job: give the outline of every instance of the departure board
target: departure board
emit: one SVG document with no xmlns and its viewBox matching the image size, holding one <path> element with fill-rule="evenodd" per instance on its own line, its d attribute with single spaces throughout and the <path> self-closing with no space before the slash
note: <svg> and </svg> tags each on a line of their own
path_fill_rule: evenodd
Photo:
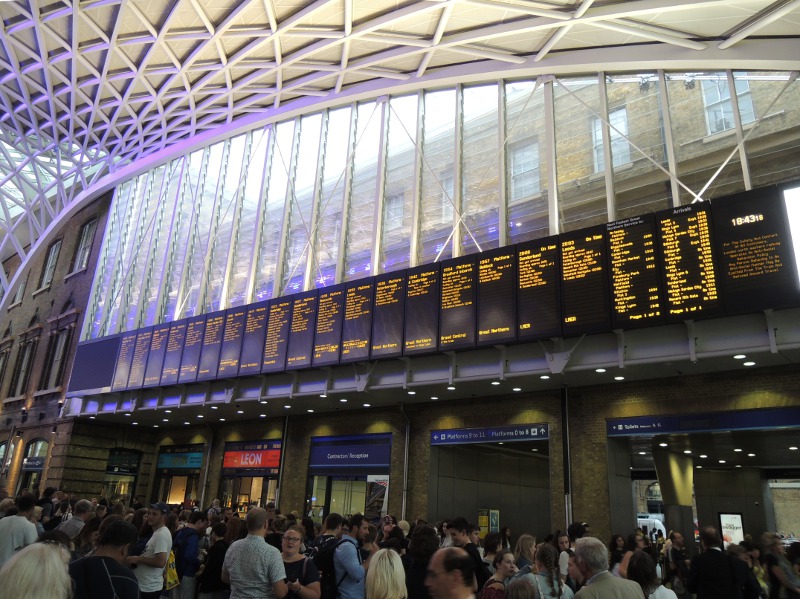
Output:
<svg viewBox="0 0 800 599">
<path fill-rule="evenodd" d="M 672 320 L 681 320 L 718 315 L 722 309 L 716 268 L 714 262 L 709 206 L 705 204 L 692 204 L 657 213 L 660 251 L 663 258 L 665 302 L 666 315 Z"/>
<path fill-rule="evenodd" d="M 512 343 L 516 338 L 517 287 L 516 268 L 517 254 L 515 246 L 508 246 L 478 254 L 477 291 L 477 345 Z"/>
<path fill-rule="evenodd" d="M 797 305 L 800 301 L 800 290 L 794 252 L 783 195 L 777 187 L 768 188 L 741 193 L 735 196 L 712 201 L 712 217 L 716 251 L 726 313 L 736 313 Z"/>
<path fill-rule="evenodd" d="M 561 276 L 562 288 L 562 330 L 564 337 L 609 330 L 611 325 L 610 318 L 610 301 L 606 261 L 605 226 L 598 226 L 560 235 Z"/>
<path fill-rule="evenodd" d="M 207 315 L 207 316 L 197 377 L 197 381 L 210 380 L 216 378 L 223 338 L 225 322 L 225 312 L 215 312 Z"/>
<path fill-rule="evenodd" d="M 286 366 L 287 370 L 311 367 L 314 343 L 314 336 L 318 303 L 318 291 L 314 290 L 293 296 L 292 305 L 292 313 L 288 344 Z"/>
<path fill-rule="evenodd" d="M 291 325 L 293 297 L 275 298 L 270 301 L 266 323 L 266 334 L 264 338 L 262 357 L 262 373 L 284 371 L 286 364 L 287 348 Z"/>
<path fill-rule="evenodd" d="M 474 347 L 476 340 L 476 316 L 477 270 L 475 256 L 468 256 L 448 260 L 441 263 L 441 274 L 439 316 L 439 350 L 444 351 Z"/>
<path fill-rule="evenodd" d="M 342 332 L 340 363 L 368 360 L 369 356 L 372 323 L 374 292 L 374 283 L 372 279 L 350 282 L 345 289 L 344 316 Z"/>
<path fill-rule="evenodd" d="M 654 214 L 640 217 L 633 217 L 611 223 L 606 226 L 610 280 L 611 286 L 612 327 L 616 329 L 657 324 L 663 320 L 663 292 L 661 271 L 657 253 L 657 238 Z"/>
<path fill-rule="evenodd" d="M 338 285 L 329 288 L 319 289 L 312 362 L 312 366 L 325 366 L 338 364 L 340 355 L 344 315 L 345 285 Z"/>
<path fill-rule="evenodd" d="M 519 341 L 527 341 L 561 336 L 562 332 L 560 311 L 561 297 L 560 270 L 560 252 L 557 235 L 517 244 L 517 333 Z"/>
<path fill-rule="evenodd" d="M 218 369 L 217 374 L 218 378 L 234 377 L 238 375 L 243 337 L 248 310 L 246 305 L 234 308 L 228 309 L 225 314 L 224 332 L 219 357 Z M 256 357 L 256 365 L 260 366 L 260 358 Z"/>
<path fill-rule="evenodd" d="M 403 355 L 410 355 L 437 350 L 439 305 L 440 297 L 439 289 L 440 263 L 407 269 Z"/>
<path fill-rule="evenodd" d="M 127 388 L 131 389 L 137 389 L 142 387 L 144 379 L 147 361 L 149 354 L 153 329 L 149 328 L 144 330 L 140 330 L 137 336 L 130 371 Z"/>
<path fill-rule="evenodd" d="M 243 333 L 238 375 L 242 376 L 255 375 L 261 372 L 265 348 L 265 338 L 269 309 L 269 301 L 264 301 L 248 306 Z"/>
<path fill-rule="evenodd" d="M 183 352 L 181 358 L 181 363 L 178 381 L 180 383 L 189 383 L 195 381 L 198 373 L 200 357 L 202 351 L 206 320 L 206 315 L 200 315 L 188 319 Z"/>
<path fill-rule="evenodd" d="M 127 388 L 128 381 L 136 343 L 137 331 L 124 333 L 121 338 L 120 346 L 111 387 L 112 391 L 119 391 Z"/>
<path fill-rule="evenodd" d="M 407 275 L 406 270 L 377 276 L 375 282 L 371 344 L 370 354 L 372 358 L 383 358 L 398 357 L 402 355 L 403 332 Z"/>
<path fill-rule="evenodd" d="M 178 380 L 184 343 L 188 321 L 186 319 L 172 323 L 170 330 L 163 362 L 160 384 L 165 385 L 176 384 Z"/>
<path fill-rule="evenodd" d="M 170 324 L 166 323 L 153 327 L 150 347 L 143 385 L 145 388 L 160 385 L 163 364 L 169 338 Z"/>
</svg>

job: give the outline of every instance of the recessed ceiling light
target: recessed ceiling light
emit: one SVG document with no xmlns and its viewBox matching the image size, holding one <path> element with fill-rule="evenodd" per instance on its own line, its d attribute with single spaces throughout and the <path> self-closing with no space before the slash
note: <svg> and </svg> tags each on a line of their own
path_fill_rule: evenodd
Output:
<svg viewBox="0 0 800 599">
<path fill-rule="evenodd" d="M 185 421 L 184 423 L 185 425 L 189 425 L 190 423 L 189 421 Z"/>
<path fill-rule="evenodd" d="M 734 359 L 741 360 L 746 358 L 746 355 L 744 354 L 737 354 L 733 356 Z"/>
<path fill-rule="evenodd" d="M 341 403 L 347 403 L 348 400 L 345 398 L 343 398 L 339 400 Z"/>
<path fill-rule="evenodd" d="M 260 418 L 264 418 L 268 415 L 264 414 L 260 414 L 259 416 Z"/>
<path fill-rule="evenodd" d="M 286 409 L 290 409 L 291 407 L 291 405 L 284 405 L 285 410 Z"/>
<path fill-rule="evenodd" d="M 798 447 L 796 446 L 791 446 L 790 445 L 789 450 L 793 451 L 798 450 Z"/>
<path fill-rule="evenodd" d="M 324 393 L 323 393 L 318 396 L 321 398 L 327 398 L 327 395 Z"/>
<path fill-rule="evenodd" d="M 606 371 L 606 369 L 602 368 L 598 368 L 594 371 L 597 373 L 605 373 Z"/>
<path fill-rule="evenodd" d="M 702 465 L 697 465 L 696 468 L 698 469 L 702 469 Z"/>
<path fill-rule="evenodd" d="M 96 417 L 95 416 L 91 416 L 88 418 L 94 420 Z"/>
<path fill-rule="evenodd" d="M 364 407 L 370 407 L 372 406 L 368 403 L 364 403 L 363 406 Z"/>
<path fill-rule="evenodd" d="M 700 454 L 700 456 L 699 457 L 704 459 L 708 457 L 706 454 Z"/>
<path fill-rule="evenodd" d="M 165 410 L 165 413 L 169 414 L 173 412 L 170 410 Z"/>
<path fill-rule="evenodd" d="M 757 364 L 753 361 L 743 362 L 743 366 L 748 367 L 754 366 Z"/>
<path fill-rule="evenodd" d="M 155 424 L 152 426 L 155 428 L 159 428 L 159 425 Z"/>
<path fill-rule="evenodd" d="M 624 376 L 616 376 L 615 375 L 614 380 L 618 381 L 622 381 L 626 379 L 625 378 Z"/>
<path fill-rule="evenodd" d="M 407 391 L 408 395 L 416 395 L 416 392 L 414 391 Z"/>
<path fill-rule="evenodd" d="M 720 465 L 721 464 L 725 464 L 726 462 L 726 460 L 719 460 Z"/>
<path fill-rule="evenodd" d="M 438 396 L 431 396 L 431 398 L 430 399 L 434 401 L 438 400 Z"/>
<path fill-rule="evenodd" d="M 259 401 L 260 404 L 265 405 L 269 402 L 268 401 L 264 399 L 263 399 Z"/>
<path fill-rule="evenodd" d="M 744 451 L 740 448 L 734 448 L 733 452 L 741 452 Z"/>
<path fill-rule="evenodd" d="M 166 418 L 162 419 L 163 422 L 168 422 L 170 421 Z"/>
<path fill-rule="evenodd" d="M 498 381 L 492 381 L 491 385 L 496 386 L 500 385 L 500 382 Z"/>
<path fill-rule="evenodd" d="M 124 416 L 129 417 L 131 416 L 131 413 L 125 413 Z"/>
<path fill-rule="evenodd" d="M 308 409 L 307 411 L 308 413 L 312 413 L 315 411 L 312 409 Z"/>
<path fill-rule="evenodd" d="M 658 446 L 663 447 L 667 447 L 668 445 L 667 443 L 663 442 L 658 444 L 660 445 Z"/>
<path fill-rule="evenodd" d="M 224 418 L 220 418 L 219 421 L 223 422 L 227 419 Z"/>
<path fill-rule="evenodd" d="M 244 413 L 243 410 L 237 410 L 237 414 L 242 414 Z"/>
<path fill-rule="evenodd" d="M 754 457 L 757 455 L 754 453 L 747 453 L 748 457 Z"/>
<path fill-rule="evenodd" d="M 688 455 L 692 453 L 691 450 L 684 450 L 684 452 L 683 453 Z"/>
<path fill-rule="evenodd" d="M 138 425 L 138 422 L 132 422 L 132 425 Z"/>
<path fill-rule="evenodd" d="M 542 380 L 549 380 L 550 376 L 548 375 L 541 375 L 540 378 Z"/>
<path fill-rule="evenodd" d="M 502 442 L 498 442 L 498 445 L 504 445 L 504 443 Z"/>
<path fill-rule="evenodd" d="M 515 387 L 511 390 L 515 392 L 520 392 L 522 389 L 518 387 Z"/>
<path fill-rule="evenodd" d="M 210 406 L 210 409 L 215 410 L 219 409 L 218 408 L 218 406 Z"/>
<path fill-rule="evenodd" d="M 450 391 L 455 390 L 455 387 L 451 385 L 452 386 L 448 386 L 447 389 L 448 390 Z"/>
<path fill-rule="evenodd" d="M 645 451 L 641 451 L 637 453 L 639 453 L 639 455 L 646 455 L 646 452 Z"/>
<path fill-rule="evenodd" d="M 741 464 L 735 464 L 737 465 L 734 467 L 739 468 L 743 467 L 741 465 Z"/>
<path fill-rule="evenodd" d="M 199 414 L 198 413 L 197 418 L 202 418 L 205 416 L 201 414 Z"/>
</svg>

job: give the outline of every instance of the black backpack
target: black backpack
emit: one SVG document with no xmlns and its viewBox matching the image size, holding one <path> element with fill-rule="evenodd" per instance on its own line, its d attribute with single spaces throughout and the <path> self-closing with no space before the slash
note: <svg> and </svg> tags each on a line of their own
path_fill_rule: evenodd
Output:
<svg viewBox="0 0 800 599">
<path fill-rule="evenodd" d="M 336 548 L 343 542 L 349 542 L 345 539 L 339 539 L 332 535 L 325 535 L 318 538 L 310 544 L 305 553 L 306 556 L 312 559 L 320 572 L 321 594 L 321 599 L 336 599 L 338 587 L 341 581 L 336 581 L 336 576 L 334 562 L 334 556 Z"/>
</svg>

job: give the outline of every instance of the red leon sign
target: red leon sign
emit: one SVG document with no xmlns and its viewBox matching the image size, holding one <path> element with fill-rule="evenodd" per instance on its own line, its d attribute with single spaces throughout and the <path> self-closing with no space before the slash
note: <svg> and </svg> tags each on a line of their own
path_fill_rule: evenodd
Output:
<svg viewBox="0 0 800 599">
<path fill-rule="evenodd" d="M 278 468 L 280 464 L 280 450 L 274 449 L 268 450 L 238 451 L 229 451 L 224 453 L 223 468 Z"/>
</svg>

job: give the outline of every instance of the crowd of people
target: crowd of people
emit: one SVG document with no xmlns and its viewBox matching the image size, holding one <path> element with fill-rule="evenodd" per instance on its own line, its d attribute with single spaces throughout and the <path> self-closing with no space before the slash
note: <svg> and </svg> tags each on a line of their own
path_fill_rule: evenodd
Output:
<svg viewBox="0 0 800 599">
<path fill-rule="evenodd" d="M 479 530 L 462 516 L 432 525 L 419 518 L 411 524 L 387 514 L 376 524 L 359 513 L 348 518 L 331 512 L 320 527 L 309 517 L 280 513 L 271 502 L 264 508 L 254 506 L 242 515 L 214 500 L 208 509 L 183 509 L 160 502 L 137 508 L 95 500 L 72 499 L 55 489 L 47 489 L 39 501 L 29 494 L 0 500 L 0 586 L 3 596 L 42 599 L 251 599 L 573 599 L 780 599 L 800 594 L 800 547 L 794 546 L 787 552 L 778 535 L 765 535 L 761 548 L 748 539 L 725 547 L 714 527 L 703 528 L 698 535 L 702 550 L 689 561 L 683 536 L 678 531 L 652 541 L 639 529 L 626 539 L 614 534 L 608 544 L 590 536 L 587 523 L 578 522 L 539 541 L 531 534 L 520 534 L 513 544 L 508 528 L 480 537 Z"/>
</svg>

